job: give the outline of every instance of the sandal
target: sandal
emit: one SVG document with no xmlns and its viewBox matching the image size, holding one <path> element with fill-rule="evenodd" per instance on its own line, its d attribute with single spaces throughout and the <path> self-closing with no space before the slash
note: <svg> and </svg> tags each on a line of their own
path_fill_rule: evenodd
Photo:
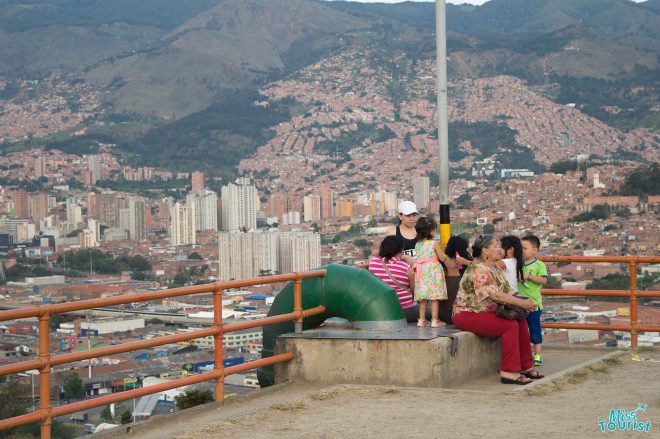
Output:
<svg viewBox="0 0 660 439">
<path fill-rule="evenodd" d="M 522 372 L 521 371 L 521 375 L 522 375 L 533 380 L 541 379 L 545 377 L 545 375 L 537 370 L 535 369 L 530 369 L 530 370 Z"/>
<path fill-rule="evenodd" d="M 446 326 L 446 325 L 447 324 L 440 320 L 432 320 L 431 325 L 432 328 L 438 328 Z"/>
<path fill-rule="evenodd" d="M 422 327 L 429 326 L 430 322 L 428 320 L 424 320 L 418 319 L 417 327 Z"/>
<path fill-rule="evenodd" d="M 501 377 L 501 383 L 504 384 L 525 385 L 526 385 L 532 382 L 532 380 L 521 374 L 518 378 L 514 379 L 509 378 Z"/>
</svg>

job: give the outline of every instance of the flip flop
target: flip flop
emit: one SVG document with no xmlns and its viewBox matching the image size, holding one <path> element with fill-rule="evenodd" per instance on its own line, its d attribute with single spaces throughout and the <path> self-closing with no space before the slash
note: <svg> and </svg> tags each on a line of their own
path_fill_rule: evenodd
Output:
<svg viewBox="0 0 660 439">
<path fill-rule="evenodd" d="M 535 380 L 544 378 L 545 376 L 544 374 L 535 369 L 531 369 L 531 370 L 525 372 L 521 372 L 521 376 L 522 375 L 530 379 Z"/>
<path fill-rule="evenodd" d="M 511 379 L 509 378 L 501 377 L 501 383 L 504 384 L 522 385 L 526 385 L 532 382 L 532 380 L 522 375 L 521 375 L 516 379 Z"/>
</svg>

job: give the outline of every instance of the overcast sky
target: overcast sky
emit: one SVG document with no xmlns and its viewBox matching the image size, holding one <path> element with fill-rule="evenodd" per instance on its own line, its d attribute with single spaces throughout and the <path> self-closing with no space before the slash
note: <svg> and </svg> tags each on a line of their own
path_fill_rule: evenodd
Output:
<svg viewBox="0 0 660 439">
<path fill-rule="evenodd" d="M 463 4 L 467 3 L 475 5 L 481 5 L 489 0 L 445 0 L 449 3 L 458 4 Z M 398 3 L 404 0 L 350 0 L 353 1 L 363 2 L 386 3 Z M 647 0 L 631 0 L 639 3 Z M 434 0 L 411 0 L 414 1 L 436 1 Z"/>
</svg>

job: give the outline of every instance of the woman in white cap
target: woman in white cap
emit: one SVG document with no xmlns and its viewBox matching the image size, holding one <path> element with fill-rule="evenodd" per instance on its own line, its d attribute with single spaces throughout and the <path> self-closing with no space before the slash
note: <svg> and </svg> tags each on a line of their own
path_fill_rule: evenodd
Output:
<svg viewBox="0 0 660 439">
<path fill-rule="evenodd" d="M 416 237 L 417 233 L 415 227 L 419 214 L 415 203 L 411 201 L 402 201 L 398 207 L 398 215 L 399 223 L 397 226 L 389 228 L 386 233 L 386 236 L 394 236 L 403 243 L 403 259 L 411 265 L 415 263 L 415 253 Z"/>
</svg>

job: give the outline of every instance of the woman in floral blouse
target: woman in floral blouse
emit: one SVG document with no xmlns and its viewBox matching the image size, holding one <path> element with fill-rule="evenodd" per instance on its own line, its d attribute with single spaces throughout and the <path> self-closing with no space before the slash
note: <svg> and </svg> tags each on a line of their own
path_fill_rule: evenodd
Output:
<svg viewBox="0 0 660 439">
<path fill-rule="evenodd" d="M 529 311 L 534 311 L 537 307 L 532 301 L 520 299 L 512 295 L 512 291 L 502 272 L 493 263 L 502 256 L 500 242 L 491 235 L 479 235 L 472 247 L 473 261 L 466 270 L 461 281 L 453 309 L 453 324 L 460 329 L 472 332 L 478 335 L 490 337 L 499 337 L 501 344 L 501 365 L 500 374 L 502 383 L 523 385 L 544 376 L 532 367 L 532 356 L 529 333 L 526 320 L 509 320 L 495 316 L 494 311 L 498 303 L 507 303 L 519 306 Z"/>
</svg>

